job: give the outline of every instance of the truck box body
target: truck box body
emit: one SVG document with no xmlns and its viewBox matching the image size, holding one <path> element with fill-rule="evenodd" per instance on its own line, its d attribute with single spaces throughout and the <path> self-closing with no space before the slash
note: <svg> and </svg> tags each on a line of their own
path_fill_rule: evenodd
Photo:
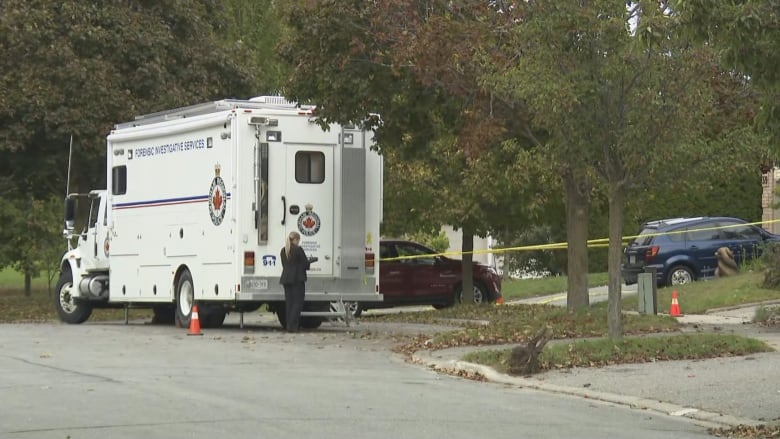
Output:
<svg viewBox="0 0 780 439">
<path fill-rule="evenodd" d="M 94 243 L 80 244 L 82 267 L 73 266 L 75 286 L 94 273 L 108 271 L 108 303 L 169 304 L 176 300 L 177 280 L 185 270 L 191 275 L 194 299 L 197 303 L 253 304 L 284 301 L 279 254 L 290 231 L 299 231 L 306 255 L 317 258 L 308 272 L 305 301 L 379 301 L 378 282 L 379 227 L 382 207 L 382 158 L 372 147 L 372 133 L 353 126 L 330 125 L 327 130 L 317 124 L 311 110 L 274 96 L 245 101 L 225 100 L 139 117 L 135 121 L 117 125 L 107 138 L 107 188 L 102 212 L 98 211 L 89 237 Z M 77 298 L 85 291 L 75 287 L 72 293 Z"/>
</svg>

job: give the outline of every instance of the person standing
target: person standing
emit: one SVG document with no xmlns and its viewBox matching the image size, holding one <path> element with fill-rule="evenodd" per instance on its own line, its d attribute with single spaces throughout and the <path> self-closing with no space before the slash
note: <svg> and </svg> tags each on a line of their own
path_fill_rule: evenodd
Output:
<svg viewBox="0 0 780 439">
<path fill-rule="evenodd" d="M 295 332 L 298 330 L 305 297 L 305 283 L 307 280 L 306 270 L 309 270 L 310 262 L 304 251 L 300 246 L 300 234 L 292 230 L 286 238 L 285 245 L 281 250 L 280 258 L 283 266 L 280 282 L 283 286 L 285 295 L 286 330 L 289 332 Z"/>
</svg>

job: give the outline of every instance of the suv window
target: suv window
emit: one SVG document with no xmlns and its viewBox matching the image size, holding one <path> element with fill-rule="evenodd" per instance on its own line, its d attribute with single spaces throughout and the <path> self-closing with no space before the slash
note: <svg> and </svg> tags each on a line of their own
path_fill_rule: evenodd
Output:
<svg viewBox="0 0 780 439">
<path fill-rule="evenodd" d="M 658 230 L 655 228 L 643 228 L 635 239 L 634 245 L 641 246 L 645 246 L 650 245 L 654 237 L 658 234 Z"/>
<path fill-rule="evenodd" d="M 667 232 L 668 233 L 667 237 L 670 241 L 675 242 L 684 242 L 686 238 L 687 230 L 687 229 L 682 228 L 684 229 L 679 229 Z"/>
<path fill-rule="evenodd" d="M 760 240 L 761 238 L 760 232 L 754 228 L 748 225 L 735 222 L 724 221 L 721 225 L 724 227 L 721 231 L 723 235 L 723 239 L 732 240 Z"/>
<path fill-rule="evenodd" d="M 718 229 L 715 227 L 719 226 L 713 222 L 706 222 L 692 227 L 688 229 L 687 240 L 692 241 L 712 241 L 720 239 Z"/>
</svg>

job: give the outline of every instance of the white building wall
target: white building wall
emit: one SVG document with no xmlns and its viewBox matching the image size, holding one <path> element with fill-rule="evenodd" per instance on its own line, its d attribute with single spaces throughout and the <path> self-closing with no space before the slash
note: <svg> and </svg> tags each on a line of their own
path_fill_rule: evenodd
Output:
<svg viewBox="0 0 780 439">
<path fill-rule="evenodd" d="M 478 236 L 474 236 L 474 249 L 473 260 L 496 268 L 495 257 L 492 253 L 486 251 L 492 249 L 493 239 L 489 236 L 482 238 Z M 449 241 L 449 245 L 448 252 L 462 252 L 462 230 L 455 230 L 450 226 L 446 225 L 441 227 Z M 457 259 L 462 259 L 462 256 L 458 255 L 447 255 L 450 257 Z"/>
<path fill-rule="evenodd" d="M 774 233 L 780 233 L 780 210 L 773 207 L 779 202 L 778 197 L 775 191 L 780 181 L 780 168 L 776 167 L 766 173 L 762 174 L 762 216 L 763 228 L 768 231 Z"/>
</svg>

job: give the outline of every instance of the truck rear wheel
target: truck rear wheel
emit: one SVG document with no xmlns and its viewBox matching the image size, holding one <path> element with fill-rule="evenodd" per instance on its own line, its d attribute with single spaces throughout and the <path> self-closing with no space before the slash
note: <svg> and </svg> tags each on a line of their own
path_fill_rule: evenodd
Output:
<svg viewBox="0 0 780 439">
<path fill-rule="evenodd" d="M 153 314 L 154 316 L 152 322 L 154 324 L 165 324 L 169 325 L 175 323 L 175 307 L 170 305 L 159 305 L 154 307 L 153 308 Z"/>
<path fill-rule="evenodd" d="M 73 283 L 71 270 L 66 269 L 61 272 L 58 282 L 55 287 L 55 293 L 54 297 L 55 307 L 61 321 L 70 324 L 79 324 L 84 322 L 91 316 L 92 310 L 92 306 L 85 302 L 76 300 L 70 293 L 70 289 Z"/>
<path fill-rule="evenodd" d="M 222 326 L 227 314 L 225 307 L 221 305 L 204 305 L 203 307 L 199 307 L 199 317 L 201 322 L 201 326 L 205 328 L 218 328 Z"/>
<path fill-rule="evenodd" d="M 181 274 L 177 283 L 175 296 L 176 302 L 175 323 L 177 327 L 184 328 L 189 328 L 192 312 L 192 308 L 194 301 L 194 289 L 192 277 L 189 271 L 185 269 Z"/>
<path fill-rule="evenodd" d="M 300 327 L 306 329 L 316 329 L 320 327 L 323 322 L 324 318 L 317 316 L 302 316 L 300 320 Z M 322 312 L 326 312 L 330 311 L 330 302 L 305 302 L 304 304 L 303 311 Z"/>
</svg>

